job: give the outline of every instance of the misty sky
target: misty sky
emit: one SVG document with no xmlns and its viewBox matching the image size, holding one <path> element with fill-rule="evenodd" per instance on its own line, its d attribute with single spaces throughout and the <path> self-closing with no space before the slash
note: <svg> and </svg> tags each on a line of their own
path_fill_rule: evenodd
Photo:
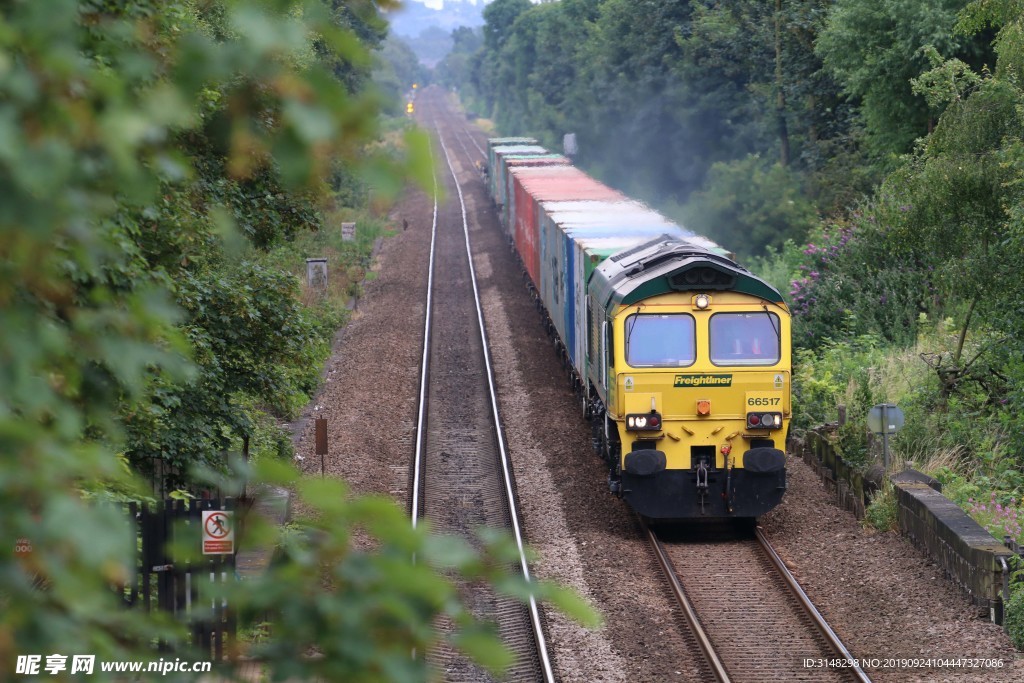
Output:
<svg viewBox="0 0 1024 683">
<path fill-rule="evenodd" d="M 445 0 L 405 0 L 410 1 L 425 5 L 430 8 L 437 10 L 443 9 Z M 464 2 L 469 4 L 476 5 L 478 0 L 448 0 L 449 4 L 453 3 Z"/>
</svg>

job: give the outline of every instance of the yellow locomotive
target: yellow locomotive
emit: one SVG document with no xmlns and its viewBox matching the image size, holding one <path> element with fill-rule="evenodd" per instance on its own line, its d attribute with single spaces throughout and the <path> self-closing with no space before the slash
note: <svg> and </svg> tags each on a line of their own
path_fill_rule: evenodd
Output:
<svg viewBox="0 0 1024 683">
<path fill-rule="evenodd" d="M 609 488 L 642 515 L 654 519 L 757 517 L 779 504 L 786 489 L 785 442 L 791 415 L 791 362 L 790 315 L 781 293 L 734 262 L 726 249 L 595 180 L 528 138 L 498 138 L 488 141 L 488 186 L 507 236 L 521 261 L 546 322 L 594 429 L 595 445 L 609 467 Z"/>
<path fill-rule="evenodd" d="M 699 517 L 757 517 L 780 503 L 786 487 L 784 444 L 791 414 L 791 371 L 790 314 L 779 292 L 727 258 L 682 240 L 665 236 L 605 259 L 590 278 L 588 293 L 590 413 L 599 449 L 610 466 L 610 488 L 644 516 L 656 519 L 681 519 Z"/>
</svg>

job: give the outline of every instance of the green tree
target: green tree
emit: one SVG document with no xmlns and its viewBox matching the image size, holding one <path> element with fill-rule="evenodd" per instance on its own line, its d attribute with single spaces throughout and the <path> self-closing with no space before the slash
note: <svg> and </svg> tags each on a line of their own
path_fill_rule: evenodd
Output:
<svg viewBox="0 0 1024 683">
<path fill-rule="evenodd" d="M 586 154 L 601 153 L 600 172 L 612 182 L 624 186 L 626 178 L 635 177 L 634 187 L 643 188 L 646 195 L 656 195 L 664 191 L 664 182 L 680 178 L 679 165 L 687 165 L 691 158 L 683 150 L 692 140 L 689 127 L 677 123 L 684 94 L 671 67 L 682 58 L 682 50 L 677 38 L 688 22 L 691 10 L 687 4 L 670 4 L 653 2 L 633 3 L 611 0 L 600 5 L 600 15 L 595 24 L 585 76 L 592 89 L 593 101 L 600 104 L 592 116 L 598 131 L 592 131 Z M 675 128 L 676 135 L 667 134 Z"/>
<path fill-rule="evenodd" d="M 802 195 L 798 176 L 780 163 L 767 163 L 758 156 L 753 155 L 739 161 L 712 165 L 705 190 L 696 193 L 687 207 L 687 225 L 704 226 L 702 232 L 722 244 L 727 245 L 740 257 L 748 257 L 765 252 L 769 249 L 780 249 L 788 239 L 804 240 L 818 221 L 813 205 Z"/>
<path fill-rule="evenodd" d="M 240 390 L 272 400 L 289 380 L 272 369 L 275 358 L 298 354 L 309 326 L 295 313 L 294 280 L 254 264 L 227 265 L 241 242 L 272 244 L 289 237 L 280 215 L 294 209 L 315 215 L 335 163 L 348 163 L 388 179 L 393 188 L 410 172 L 429 179 L 423 142 L 408 138 L 408 159 L 400 163 L 366 154 L 376 134 L 374 98 L 356 87 L 366 76 L 380 2 L 161 1 L 17 0 L 0 5 L 0 306 L 0 539 L 0 662 L 10 668 L 20 654 L 95 653 L 102 661 L 156 658 L 152 642 L 184 643 L 181 628 L 157 615 L 126 609 L 117 590 L 133 573 L 135 541 L 119 509 L 87 500 L 139 492 L 126 469 L 125 447 L 151 437 L 163 445 L 185 430 L 230 427 L 237 414 L 209 400 Z M 380 501 L 353 499 L 337 483 L 300 481 L 293 473 L 266 470 L 261 478 L 295 487 L 319 517 L 306 523 L 314 532 L 286 541 L 286 558 L 252 588 L 242 581 L 230 589 L 237 606 L 270 616 L 275 625 L 267 665 L 273 678 L 425 679 L 425 663 L 409 659 L 409 652 L 448 637 L 492 667 L 500 664 L 500 649 L 481 633 L 435 565 L 408 563 L 410 552 L 470 576 L 505 580 L 500 543 L 487 560 L 475 559 L 462 546 L 408 528 L 400 511 Z M 352 547 L 352 528 L 361 524 L 377 542 L 381 554 L 362 554 Z M 447 637 L 431 629 L 433 618 L 445 614 L 459 627 Z M 244 200 L 269 189 L 282 196 L 254 210 Z M 504 589 L 521 595 L 527 588 L 509 577 Z M 248 212 L 261 209 L 276 215 L 266 222 Z M 304 657 L 315 646 L 328 657 Z M 261 534 L 273 544 L 277 529 Z"/>
<path fill-rule="evenodd" d="M 960 59 L 940 63 L 937 50 L 925 50 L 934 67 L 913 81 L 914 91 L 933 108 L 945 107 L 934 129 L 886 180 L 869 211 L 818 271 L 815 282 L 804 281 L 803 304 L 811 304 L 805 318 L 812 326 L 831 316 L 833 322 L 819 327 L 813 338 L 836 337 L 842 324 L 845 332 L 877 334 L 903 344 L 916 340 L 916 314 L 926 313 L 929 319 L 953 318 L 958 330 L 950 349 L 929 358 L 939 381 L 938 406 L 945 407 L 950 399 L 971 390 L 988 395 L 989 408 L 1007 395 L 1009 372 L 1017 363 L 1007 363 L 1006 350 L 1016 346 L 1020 289 L 1005 275 L 1020 266 L 1020 243 L 1016 241 L 1015 220 L 1020 212 L 1021 166 L 1015 162 L 1024 132 L 1021 116 L 1022 95 L 1014 70 L 1003 67 L 1002 54 L 1019 55 L 1018 19 L 994 20 L 1002 4 L 975 3 L 962 14 L 960 27 L 977 29 L 993 21 L 1000 28 L 994 43 L 999 59 L 995 76 L 972 73 Z M 848 312 L 843 322 L 834 320 L 836 309 Z M 878 313 L 902 311 L 896 320 Z M 870 314 L 877 301 L 878 312 Z"/>
<path fill-rule="evenodd" d="M 498 75 L 501 64 L 497 59 L 512 33 L 513 26 L 519 15 L 529 10 L 532 6 L 529 0 L 494 0 L 483 11 L 485 22 L 483 29 L 484 51 L 476 71 L 475 84 L 488 109 L 492 109 L 502 99 L 501 80 Z"/>
<path fill-rule="evenodd" d="M 909 151 L 914 140 L 928 132 L 934 123 L 934 114 L 923 97 L 912 92 L 910 80 L 931 66 L 923 49 L 932 45 L 943 55 L 960 57 L 979 67 L 992 54 L 987 51 L 987 41 L 971 39 L 953 32 L 958 12 L 967 5 L 967 0 L 943 0 L 937 3 L 926 0 L 896 1 L 838 0 L 829 11 L 825 28 L 818 37 L 816 49 L 828 70 L 842 85 L 846 93 L 858 99 L 873 149 L 880 154 L 899 154 Z"/>
<path fill-rule="evenodd" d="M 435 65 L 443 59 L 452 49 L 453 41 L 451 33 L 438 26 L 431 25 L 426 27 L 414 38 L 409 38 L 410 47 L 418 57 L 426 64 Z"/>
<path fill-rule="evenodd" d="M 391 34 L 377 53 L 378 63 L 374 73 L 373 83 L 383 92 L 388 110 L 394 114 L 405 114 L 405 99 L 415 83 L 421 88 L 428 83 L 428 73 L 410 47 L 404 42 Z"/>
<path fill-rule="evenodd" d="M 483 33 L 485 48 L 492 53 L 499 53 L 511 35 L 514 24 L 519 15 L 531 8 L 530 0 L 493 0 L 484 10 L 483 15 L 485 22 Z"/>
<path fill-rule="evenodd" d="M 452 49 L 440 62 L 435 69 L 438 82 L 450 88 L 459 88 L 463 90 L 463 98 L 469 100 L 475 99 L 478 95 L 473 80 L 473 71 L 474 59 L 483 46 L 483 38 L 481 29 L 462 26 L 452 31 Z"/>
<path fill-rule="evenodd" d="M 505 24 L 479 55 L 475 77 L 488 98 L 488 107 L 502 131 L 531 133 L 555 147 L 565 132 L 576 132 L 581 147 L 577 162 L 611 184 L 663 206 L 683 204 L 699 189 L 705 198 L 717 191 L 707 183 L 714 164 L 740 164 L 752 154 L 790 168 L 803 205 L 809 203 L 821 213 L 842 211 L 870 189 L 876 178 L 859 141 L 864 137 L 855 110 L 834 79 L 824 71 L 813 47 L 830 3 L 819 0 L 781 3 L 717 2 L 660 3 L 613 0 L 566 0 L 523 9 L 507 29 L 508 13 L 500 15 Z M 791 226 L 772 225 L 784 233 L 757 244 L 780 243 L 787 238 L 799 239 L 806 231 L 805 221 Z M 709 234 L 720 229 L 718 225 L 697 224 L 690 227 Z M 706 210 L 690 206 L 690 215 L 706 215 Z M 772 211 L 784 214 L 788 204 Z"/>
</svg>

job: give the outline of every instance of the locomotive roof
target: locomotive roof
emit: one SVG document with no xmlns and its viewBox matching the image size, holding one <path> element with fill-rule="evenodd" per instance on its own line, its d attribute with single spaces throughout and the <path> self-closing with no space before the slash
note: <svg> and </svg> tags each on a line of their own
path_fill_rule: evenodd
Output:
<svg viewBox="0 0 1024 683">
<path fill-rule="evenodd" d="M 784 299 L 776 289 L 730 259 L 716 253 L 692 240 L 682 239 L 668 235 L 662 235 L 635 247 L 616 253 L 602 262 L 594 272 L 589 289 L 609 314 L 618 305 L 628 305 L 660 294 L 684 290 L 707 291 L 725 290 L 742 292 L 773 303 L 785 305 Z M 712 270 L 712 282 L 695 286 L 684 284 L 683 276 L 694 269 Z"/>
</svg>

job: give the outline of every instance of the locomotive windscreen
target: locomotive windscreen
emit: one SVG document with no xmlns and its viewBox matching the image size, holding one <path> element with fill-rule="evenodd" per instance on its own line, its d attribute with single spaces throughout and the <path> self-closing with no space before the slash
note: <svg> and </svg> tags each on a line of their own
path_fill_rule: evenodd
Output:
<svg viewBox="0 0 1024 683">
<path fill-rule="evenodd" d="M 687 314 L 635 314 L 626 319 L 626 348 L 627 364 L 633 367 L 683 367 L 691 365 L 695 362 L 695 322 L 693 317 Z"/>
<path fill-rule="evenodd" d="M 777 314 L 764 312 L 746 312 L 742 313 L 716 313 L 710 319 L 709 334 L 710 338 L 711 360 L 715 365 L 775 365 L 780 359 L 779 320 Z"/>
</svg>

